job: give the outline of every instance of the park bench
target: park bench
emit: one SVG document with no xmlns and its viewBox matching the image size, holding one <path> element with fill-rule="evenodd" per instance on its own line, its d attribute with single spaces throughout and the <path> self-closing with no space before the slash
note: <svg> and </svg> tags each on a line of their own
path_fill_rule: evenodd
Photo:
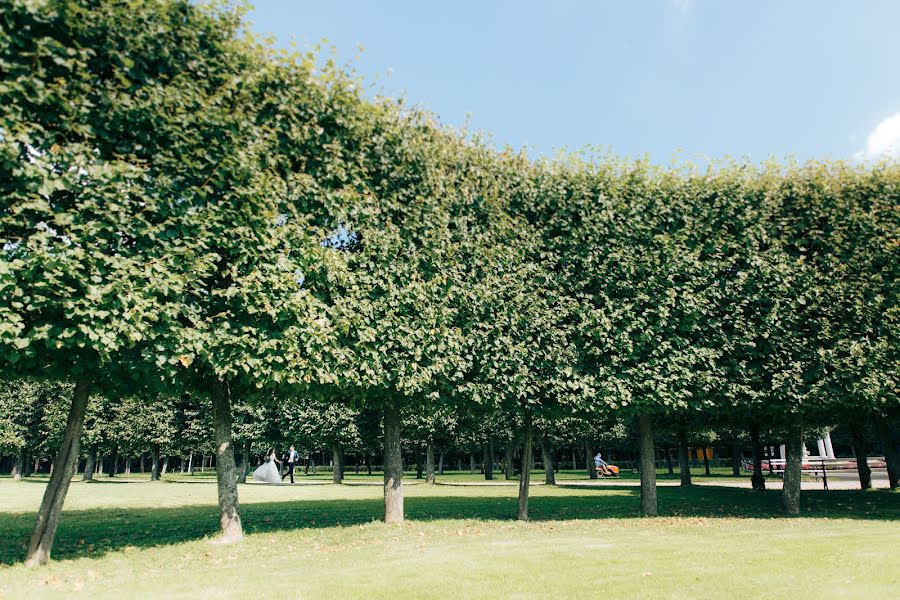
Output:
<svg viewBox="0 0 900 600">
<path fill-rule="evenodd" d="M 803 458 L 802 469 L 803 473 L 814 476 L 817 483 L 822 478 L 824 489 L 828 490 L 827 471 L 857 470 L 857 459 L 845 459 L 807 456 Z M 775 475 L 783 477 L 786 461 L 785 459 L 766 459 L 761 462 L 761 470 L 766 470 Z M 886 463 L 884 457 L 868 457 L 867 462 L 868 466 L 873 469 L 886 468 Z M 743 461 L 745 470 L 753 471 L 752 461 Z"/>
</svg>

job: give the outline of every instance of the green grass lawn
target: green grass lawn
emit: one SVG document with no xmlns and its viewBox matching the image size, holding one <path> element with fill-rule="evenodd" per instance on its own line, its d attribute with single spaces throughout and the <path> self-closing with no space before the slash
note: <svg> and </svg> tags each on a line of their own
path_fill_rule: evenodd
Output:
<svg viewBox="0 0 900 600">
<path fill-rule="evenodd" d="M 406 489 L 407 522 L 400 527 L 380 524 L 381 488 L 376 486 L 240 486 L 246 538 L 240 545 L 224 546 L 209 543 L 217 527 L 214 480 L 211 473 L 191 477 L 176 475 L 163 482 L 108 480 L 72 484 L 49 567 L 30 571 L 19 565 L 46 479 L 34 478 L 20 482 L 0 478 L 0 598 L 60 597 L 123 598 L 171 597 L 260 598 L 533 598 L 598 597 L 765 598 L 897 597 L 900 583 L 900 494 L 893 492 L 805 491 L 801 518 L 779 517 L 780 493 L 711 486 L 659 487 L 661 518 L 639 519 L 637 489 L 532 487 L 531 523 L 515 522 L 516 490 L 513 486 L 469 487 L 414 485 Z M 445 475 L 444 481 L 478 479 L 467 473 Z M 361 475 L 357 480 L 377 482 L 380 478 Z"/>
</svg>

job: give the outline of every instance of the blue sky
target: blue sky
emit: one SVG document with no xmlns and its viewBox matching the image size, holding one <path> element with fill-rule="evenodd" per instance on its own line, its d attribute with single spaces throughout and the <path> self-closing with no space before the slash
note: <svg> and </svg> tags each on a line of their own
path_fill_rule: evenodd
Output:
<svg viewBox="0 0 900 600">
<path fill-rule="evenodd" d="M 556 148 L 575 150 L 589 144 L 611 148 L 615 153 L 632 156 L 648 154 L 654 162 L 665 163 L 675 157 L 702 162 L 703 157 L 749 157 L 754 161 L 791 155 L 801 158 L 867 158 L 886 154 L 900 158 L 900 1 L 766 1 L 660 0 L 632 1 L 548 0 L 541 2 L 498 0 L 438 2 L 338 0 L 254 0 L 253 30 L 274 35 L 284 47 L 293 39 L 302 47 L 327 39 L 344 59 L 389 95 L 401 96 L 438 114 L 444 123 L 461 126 L 468 117 L 471 128 L 490 132 L 497 143 L 530 148 L 533 155 L 551 155 Z"/>
</svg>

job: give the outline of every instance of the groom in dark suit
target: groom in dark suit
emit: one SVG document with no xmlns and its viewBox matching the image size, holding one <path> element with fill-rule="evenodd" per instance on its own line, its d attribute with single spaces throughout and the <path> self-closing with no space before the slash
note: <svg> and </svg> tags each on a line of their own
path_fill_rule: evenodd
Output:
<svg viewBox="0 0 900 600">
<path fill-rule="evenodd" d="M 295 465 L 299 458 L 299 455 L 296 451 L 293 445 L 291 445 L 288 451 L 283 455 L 283 462 L 287 469 L 282 476 L 282 481 L 286 476 L 290 475 L 290 482 L 294 484 L 294 471 Z"/>
</svg>

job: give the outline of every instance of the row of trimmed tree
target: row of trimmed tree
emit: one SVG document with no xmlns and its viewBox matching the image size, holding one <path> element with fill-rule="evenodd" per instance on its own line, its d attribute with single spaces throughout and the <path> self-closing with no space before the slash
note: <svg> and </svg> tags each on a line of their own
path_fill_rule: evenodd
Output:
<svg viewBox="0 0 900 600">
<path fill-rule="evenodd" d="M 111 399 L 111 411 L 135 412 L 171 397 L 209 406 L 223 540 L 241 539 L 235 415 L 301 397 L 328 408 L 375 411 L 380 415 L 386 523 L 403 521 L 402 424 L 420 418 L 422 431 L 438 432 L 446 415 L 483 424 L 486 433 L 499 420 L 522 440 L 519 519 L 528 518 L 528 476 L 538 433 L 565 423 L 621 422 L 639 433 L 642 512 L 656 515 L 655 448 L 659 430 L 744 429 L 758 446 L 759 430 L 777 430 L 787 447 L 784 493 L 785 512 L 798 514 L 803 433 L 836 422 L 873 422 L 886 437 L 885 454 L 896 464 L 898 285 L 900 166 L 829 163 L 667 169 L 605 155 L 538 161 L 438 125 L 432 116 L 387 99 L 365 99 L 353 75 L 314 55 L 279 52 L 245 34 L 241 11 L 171 0 L 133 2 L 0 0 L 0 374 L 7 379 L 67 383 L 70 397 L 53 469 L 28 546 L 26 564 L 47 562 L 65 496 L 78 463 L 91 394 Z M 166 434 L 162 423 L 148 435 Z"/>
</svg>

